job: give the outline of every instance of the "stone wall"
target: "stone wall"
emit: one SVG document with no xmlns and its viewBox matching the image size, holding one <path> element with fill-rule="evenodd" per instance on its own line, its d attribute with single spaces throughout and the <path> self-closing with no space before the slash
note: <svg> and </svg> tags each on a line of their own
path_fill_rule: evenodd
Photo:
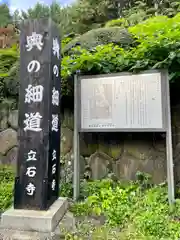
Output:
<svg viewBox="0 0 180 240">
<path fill-rule="evenodd" d="M 119 133 L 103 134 L 93 134 L 88 133 L 84 134 L 81 134 L 80 146 L 81 152 L 80 162 L 81 170 L 81 177 L 96 179 L 100 179 L 107 176 L 109 173 L 113 173 L 117 178 L 134 179 L 135 175 L 138 170 L 152 174 L 155 181 L 160 182 L 164 180 L 166 175 L 165 150 L 164 137 L 151 134 L 132 135 Z M 18 111 L 14 110 L 10 112 L 6 111 L 2 111 L 2 116 L 0 124 L 0 161 L 4 164 L 16 164 L 18 142 L 17 141 Z M 73 115 L 69 112 L 66 111 L 62 120 L 61 139 L 61 159 L 60 159 L 62 166 L 61 171 L 61 175 L 67 182 L 71 180 L 73 168 Z"/>
<path fill-rule="evenodd" d="M 131 134 L 125 133 L 82 133 L 80 139 L 80 149 L 81 155 L 80 160 L 81 178 L 101 179 L 110 174 L 119 179 L 134 179 L 137 171 L 149 173 L 152 175 L 154 182 L 158 183 L 163 182 L 166 178 L 166 162 L 165 139 L 165 134 L 145 133 L 135 133 Z M 10 112 L 3 110 L 1 112 L 0 131 L 0 162 L 4 164 L 16 164 L 17 154 L 17 137 L 18 115 L 18 111 L 14 110 Z M 60 160 L 61 164 L 61 177 L 63 180 L 68 182 L 72 180 L 73 164 L 73 114 L 67 111 L 66 110 L 62 120 L 61 137 L 61 156 Z M 180 104 L 172 108 L 173 141 L 174 145 L 175 165 L 176 181 L 180 180 L 179 168 L 180 148 L 180 123 Z"/>
<path fill-rule="evenodd" d="M 174 166 L 174 170 L 175 180 L 178 184 L 180 181 L 180 104 L 177 104 L 171 108 L 172 116 L 171 120 L 172 122 L 172 134 L 173 146 Z"/>
<path fill-rule="evenodd" d="M 15 165 L 16 164 L 17 152 L 17 148 L 18 144 L 17 139 L 18 117 L 18 111 L 16 110 L 14 110 L 10 112 L 9 111 L 5 109 L 1 109 L 0 128 L 0 162 L 4 164 L 11 164 Z"/>
</svg>

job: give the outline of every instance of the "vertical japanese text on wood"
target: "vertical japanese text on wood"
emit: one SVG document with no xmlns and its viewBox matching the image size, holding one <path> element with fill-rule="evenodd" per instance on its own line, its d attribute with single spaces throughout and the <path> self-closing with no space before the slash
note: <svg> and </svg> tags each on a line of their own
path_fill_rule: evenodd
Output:
<svg viewBox="0 0 180 240">
<path fill-rule="evenodd" d="M 24 22 L 22 26 L 20 44 L 21 49 L 20 60 L 20 86 L 19 109 L 19 147 L 17 172 L 17 176 L 15 182 L 15 188 L 14 207 L 28 209 L 47 209 L 58 196 L 59 174 L 60 135 L 60 48 L 60 39 L 55 25 L 49 19 L 43 20 L 34 20 Z"/>
</svg>

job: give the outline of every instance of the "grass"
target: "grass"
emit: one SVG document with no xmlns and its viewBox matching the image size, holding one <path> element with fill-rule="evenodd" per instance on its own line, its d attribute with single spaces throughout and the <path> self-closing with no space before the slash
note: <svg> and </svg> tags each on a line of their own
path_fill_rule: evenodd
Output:
<svg viewBox="0 0 180 240">
<path fill-rule="evenodd" d="M 150 176 L 137 173 L 137 180 L 133 182 L 115 182 L 110 179 L 106 179 L 99 181 L 82 182 L 80 187 L 81 191 L 81 201 L 72 204 L 69 210 L 73 213 L 76 218 L 81 218 L 73 232 L 65 231 L 65 240 L 79 240 L 83 239 L 100 240 L 111 239 L 132 240 L 176 240 L 180 239 L 180 200 L 177 199 L 175 205 L 170 208 L 168 203 L 167 188 L 166 184 L 156 185 L 152 185 Z M 0 166 L 0 210 L 3 211 L 12 205 L 13 198 L 14 170 L 10 167 L 4 166 Z M 72 194 L 72 183 L 66 184 L 64 186 L 60 185 L 63 190 L 63 195 L 70 197 Z M 103 223 L 98 223 L 100 219 L 104 219 Z"/>
</svg>

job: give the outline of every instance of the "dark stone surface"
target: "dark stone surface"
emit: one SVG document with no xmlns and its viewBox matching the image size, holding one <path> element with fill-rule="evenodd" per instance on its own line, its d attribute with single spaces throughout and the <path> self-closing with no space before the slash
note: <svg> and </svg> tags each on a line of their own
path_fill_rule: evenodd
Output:
<svg viewBox="0 0 180 240">
<path fill-rule="evenodd" d="M 60 43 L 59 32 L 55 25 L 48 19 L 42 19 L 40 20 L 29 20 L 24 22 L 21 29 L 20 46 L 21 51 L 20 58 L 20 81 L 19 114 L 19 131 L 18 133 L 19 147 L 17 163 L 18 167 L 15 183 L 14 207 L 17 209 L 26 209 L 43 210 L 48 209 L 51 204 L 58 198 L 59 173 L 60 138 L 60 110 L 59 106 L 53 106 L 52 101 L 52 89 L 54 88 L 60 92 L 60 71 L 58 76 L 54 76 L 53 69 L 56 64 L 59 72 L 60 61 L 53 53 L 53 38 L 58 39 L 59 45 Z M 23 122 L 29 118 L 30 114 L 40 114 L 40 125 L 41 131 L 35 131 L 31 129 L 24 130 L 28 123 Z M 35 89 L 31 89 L 30 93 L 32 95 L 34 91 L 39 92 L 41 91 L 35 87 L 39 86 L 43 87 L 43 97 L 41 101 L 31 101 L 25 102 L 25 97 L 29 84 Z M 38 49 L 37 45 L 33 46 L 29 52 L 27 49 L 27 40 L 30 36 L 32 42 L 32 34 L 39 34 L 43 37 L 42 40 L 43 44 L 42 49 Z M 52 114 L 57 114 L 59 119 L 58 128 L 57 132 L 52 132 Z M 27 66 L 32 61 L 40 62 L 40 68 L 37 73 L 35 70 L 37 66 L 28 71 Z M 32 195 L 28 195 L 26 188 L 30 183 L 35 189 Z M 34 151 L 36 160 L 27 161 L 29 151 Z M 30 176 L 27 172 L 27 168 L 35 167 L 36 175 Z M 52 162 L 52 153 L 54 149 L 56 152 L 57 159 Z M 52 168 L 52 164 L 56 164 L 56 171 L 53 175 Z M 55 189 L 52 188 L 52 181 L 55 180 Z"/>
</svg>

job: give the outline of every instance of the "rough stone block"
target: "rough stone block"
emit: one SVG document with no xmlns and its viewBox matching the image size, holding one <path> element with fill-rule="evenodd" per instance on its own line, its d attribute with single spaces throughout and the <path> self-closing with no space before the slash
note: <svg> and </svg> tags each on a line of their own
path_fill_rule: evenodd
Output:
<svg viewBox="0 0 180 240">
<path fill-rule="evenodd" d="M 60 240 L 62 239 L 61 236 L 54 233 L 44 233 L 28 231 L 13 230 L 7 229 L 0 229 L 0 240 Z"/>
<path fill-rule="evenodd" d="M 0 133 L 0 154 L 1 152 L 4 156 L 8 151 L 8 150 L 15 146 L 17 146 L 18 142 L 17 141 L 17 132 L 14 130 L 10 128 L 9 128 L 5 130 Z"/>
<path fill-rule="evenodd" d="M 46 211 L 23 210 L 17 210 L 12 208 L 8 210 L 2 214 L 1 223 L 1 228 L 7 229 L 11 229 L 25 231 L 48 232 L 53 232 L 61 220 L 64 216 L 67 210 L 68 206 L 68 202 L 67 198 L 60 198 L 54 202 L 50 208 Z"/>
</svg>

